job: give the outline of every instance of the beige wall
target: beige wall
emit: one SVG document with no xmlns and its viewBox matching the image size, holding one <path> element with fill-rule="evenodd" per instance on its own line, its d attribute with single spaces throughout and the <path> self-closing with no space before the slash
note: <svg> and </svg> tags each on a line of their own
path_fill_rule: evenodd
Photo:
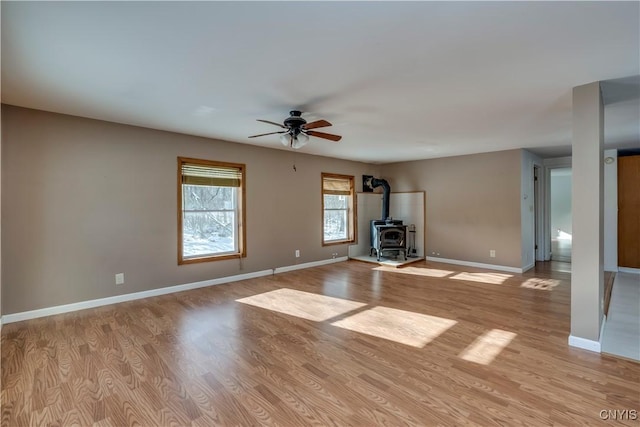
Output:
<svg viewBox="0 0 640 427">
<path fill-rule="evenodd" d="M 2 231 L 1 215 L 0 216 L 0 332 L 2 329 L 2 246 L 1 229 Z M 2 106 L 0 103 L 0 213 L 2 209 L 2 189 L 1 179 L 2 149 Z M 2 85 L 0 76 L 0 100 L 1 98 L 1 89 Z M 1 365 L 1 357 L 0 360 L 0 372 L 2 372 Z M 1 22 L 1 8 L 0 6 L 0 24 Z M 0 354 L 2 353 L 1 348 L 1 339 L 0 342 Z M 0 376 L 0 390 L 1 388 L 1 375 Z M 1 58 L 0 60 L 0 71 L 1 69 Z M 1 35 L 1 28 L 0 33 Z"/>
<path fill-rule="evenodd" d="M 0 332 L 2 329 L 2 266 L 2 240 L 1 233 L 2 227 L 1 214 L 0 216 Z M 0 166 L 2 163 L 2 114 L 1 114 L 3 109 L 0 103 Z M 0 175 L 0 213 L 2 210 L 2 185 L 1 172 Z M 0 342 L 0 354 L 2 354 L 1 347 L 1 339 Z M 1 365 L 1 357 L 0 360 L 0 372 L 2 372 Z M 0 390 L 1 388 L 1 379 L 2 375 L 0 375 Z M 0 167 L 0 173 L 1 171 L 1 165 Z M 1 80 L 0 85 L 1 87 Z M 1 100 L 1 93 L 0 98 Z"/>
<path fill-rule="evenodd" d="M 374 165 L 232 143 L 27 109 L 5 105 L 2 109 L 2 248 L 3 313 L 8 314 L 76 302 L 331 258 L 331 253 L 347 256 L 347 245 L 321 247 L 321 224 L 320 173 L 325 172 L 354 175 L 360 192 L 362 174 L 379 175 L 379 168 Z M 177 266 L 177 224 L 176 165 L 178 155 L 247 164 L 247 259 Z M 115 287 L 114 274 L 125 273 L 125 285 Z M 294 249 L 301 249 L 301 258 L 294 258 Z"/>
<path fill-rule="evenodd" d="M 2 327 L 2 263 L 2 217 L 0 214 L 0 331 Z M 4 109 L 2 104 L 0 104 L 0 213 L 2 210 L 2 176 L 1 172 L 2 156 L 2 111 Z M 1 85 L 1 78 L 0 80 L 0 87 Z M 1 97 L 1 90 L 0 95 Z"/>
<path fill-rule="evenodd" d="M 435 256 L 434 251 L 442 258 L 492 264 L 518 268 L 522 267 L 521 254 L 521 208 L 520 203 L 521 181 L 521 149 L 497 152 L 382 165 L 381 176 L 389 181 L 392 192 L 425 190 L 426 194 L 426 226 L 425 239 L 427 256 Z M 489 258 L 489 249 L 496 249 L 496 258 Z"/>
<path fill-rule="evenodd" d="M 2 224 L 1 215 L 0 216 L 0 331 L 2 327 L 2 265 L 2 236 L 1 232 L 2 228 Z M 1 110 L 0 113 L 0 166 L 2 162 L 2 127 Z M 2 183 L 1 172 L 0 174 L 0 213 L 2 210 L 2 186 L 1 181 Z M 2 107 L 0 104 L 0 111 Z M 1 171 L 1 165 L 0 170 Z"/>
</svg>

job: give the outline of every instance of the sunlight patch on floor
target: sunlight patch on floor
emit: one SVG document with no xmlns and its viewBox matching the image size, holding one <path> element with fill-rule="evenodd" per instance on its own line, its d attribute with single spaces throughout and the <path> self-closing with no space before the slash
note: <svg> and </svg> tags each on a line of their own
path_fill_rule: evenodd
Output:
<svg viewBox="0 0 640 427">
<path fill-rule="evenodd" d="M 332 325 L 353 331 L 393 341 L 410 346 L 421 348 L 457 323 L 457 321 L 449 319 L 391 308 L 378 306 L 368 310 L 355 314 L 344 319 L 333 322 Z"/>
<path fill-rule="evenodd" d="M 558 229 L 558 234 L 557 239 L 560 240 L 566 240 L 571 241 L 572 239 L 572 235 L 563 231 L 559 230 Z"/>
<path fill-rule="evenodd" d="M 238 302 L 286 314 L 320 322 L 362 307 L 367 305 L 363 303 L 306 292 L 287 288 L 279 289 L 236 300 Z"/>
<path fill-rule="evenodd" d="M 462 272 L 450 277 L 450 279 L 458 280 L 479 282 L 483 283 L 492 284 L 501 284 L 513 276 L 509 274 L 499 273 L 492 273 L 486 272 L 474 273 Z"/>
<path fill-rule="evenodd" d="M 560 284 L 560 280 L 554 279 L 530 278 L 524 282 L 519 286 L 526 288 L 541 290 L 550 290 L 554 288 Z"/>
<path fill-rule="evenodd" d="M 414 275 L 433 277 L 442 278 L 454 273 L 453 271 L 442 270 L 430 268 L 410 267 L 397 268 L 385 266 L 380 266 L 373 269 L 379 271 L 384 271 L 407 274 Z"/>
<path fill-rule="evenodd" d="M 518 335 L 515 333 L 498 329 L 493 329 L 480 336 L 458 356 L 464 360 L 476 363 L 486 365 L 490 364 L 501 351 L 508 346 L 513 339 Z"/>
</svg>

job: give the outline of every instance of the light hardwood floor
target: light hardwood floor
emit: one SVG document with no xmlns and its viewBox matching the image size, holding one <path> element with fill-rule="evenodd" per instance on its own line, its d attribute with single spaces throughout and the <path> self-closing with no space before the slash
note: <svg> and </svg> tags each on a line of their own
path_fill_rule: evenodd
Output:
<svg viewBox="0 0 640 427">
<path fill-rule="evenodd" d="M 2 426 L 53 425 L 111 426 L 316 425 L 601 425 L 600 410 L 640 410 L 640 367 L 638 363 L 569 347 L 570 276 L 560 264 L 547 263 L 524 275 L 422 262 L 399 269 L 352 261 L 6 325 L 2 333 Z M 619 425 L 639 425 L 628 416 L 615 422 Z"/>
</svg>

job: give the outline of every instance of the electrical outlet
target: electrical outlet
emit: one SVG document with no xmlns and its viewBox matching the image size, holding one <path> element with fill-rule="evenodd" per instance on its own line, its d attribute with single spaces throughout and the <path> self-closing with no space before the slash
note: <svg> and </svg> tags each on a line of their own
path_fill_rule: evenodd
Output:
<svg viewBox="0 0 640 427">
<path fill-rule="evenodd" d="M 116 285 L 120 285 L 124 284 L 124 273 L 117 273 L 115 276 L 115 283 Z"/>
<path fill-rule="evenodd" d="M 497 251 L 493 250 L 488 251 L 490 252 L 490 257 L 495 258 L 496 256 L 496 252 Z"/>
<path fill-rule="evenodd" d="M 295 257 L 298 258 L 300 257 L 300 250 L 295 250 Z"/>
</svg>

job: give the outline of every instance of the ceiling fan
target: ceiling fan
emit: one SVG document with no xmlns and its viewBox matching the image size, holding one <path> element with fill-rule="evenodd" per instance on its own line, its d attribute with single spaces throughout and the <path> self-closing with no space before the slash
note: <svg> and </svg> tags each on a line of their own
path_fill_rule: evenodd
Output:
<svg viewBox="0 0 640 427">
<path fill-rule="evenodd" d="M 281 134 L 280 139 L 283 145 L 296 149 L 305 145 L 308 141 L 308 136 L 314 136 L 336 142 L 340 141 L 342 137 L 340 136 L 312 130 L 318 128 L 332 126 L 331 123 L 325 120 L 319 120 L 308 123 L 305 119 L 301 117 L 302 112 L 297 110 L 292 110 L 289 117 L 281 124 L 271 121 L 258 119 L 258 121 L 278 126 L 285 130 L 249 136 L 249 138 L 252 138 L 276 134 Z"/>
</svg>

